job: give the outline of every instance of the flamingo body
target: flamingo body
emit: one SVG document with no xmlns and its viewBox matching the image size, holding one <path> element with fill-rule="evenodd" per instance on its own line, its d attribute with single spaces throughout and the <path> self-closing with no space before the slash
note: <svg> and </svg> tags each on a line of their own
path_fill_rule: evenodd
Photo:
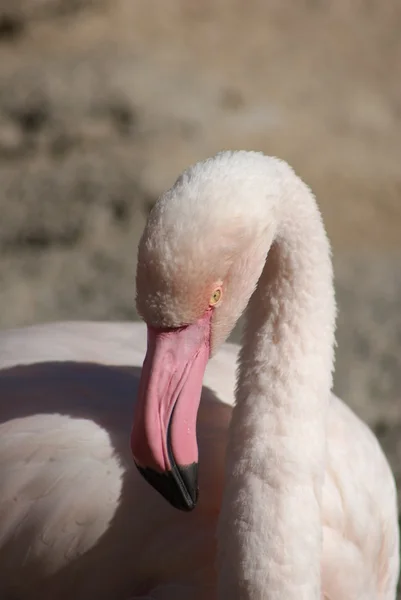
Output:
<svg viewBox="0 0 401 600">
<path fill-rule="evenodd" d="M 225 454 L 234 394 L 237 347 L 226 343 L 207 366 L 198 419 L 198 438 L 200 450 L 200 499 L 196 510 L 186 515 L 173 509 L 142 479 L 133 463 L 128 442 L 136 393 L 146 344 L 146 327 L 141 323 L 62 323 L 5 331 L 0 337 L 0 599 L 65 600 L 152 598 L 160 600 L 211 599 L 216 595 L 215 554 L 216 525 L 221 503 Z M 328 599 L 393 600 L 398 571 L 398 536 L 394 524 L 396 517 L 395 485 L 388 464 L 373 434 L 346 405 L 332 395 L 328 419 L 326 474 L 322 499 L 323 549 L 321 567 L 323 592 Z"/>
</svg>

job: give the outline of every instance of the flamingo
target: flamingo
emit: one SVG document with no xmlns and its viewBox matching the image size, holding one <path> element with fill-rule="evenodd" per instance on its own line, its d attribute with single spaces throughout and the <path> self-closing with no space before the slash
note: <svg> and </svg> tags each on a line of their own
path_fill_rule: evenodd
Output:
<svg viewBox="0 0 401 600">
<path fill-rule="evenodd" d="M 186 170 L 153 207 L 139 245 L 137 272 L 137 308 L 145 323 L 58 323 L 5 331 L 0 335 L 0 597 L 9 600 L 153 599 L 158 600 L 395 600 L 399 568 L 399 539 L 395 482 L 387 461 L 372 431 L 331 391 L 336 307 L 329 244 L 314 195 L 285 162 L 254 152 L 223 152 Z M 224 341 L 243 312 L 246 316 L 241 349 Z"/>
</svg>

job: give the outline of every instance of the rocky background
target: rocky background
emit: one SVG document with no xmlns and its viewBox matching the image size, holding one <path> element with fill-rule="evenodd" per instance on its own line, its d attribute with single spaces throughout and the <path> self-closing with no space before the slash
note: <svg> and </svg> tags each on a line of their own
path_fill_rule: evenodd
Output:
<svg viewBox="0 0 401 600">
<path fill-rule="evenodd" d="M 99 319 L 122 320 L 135 318 L 134 285 L 136 245 L 148 212 L 159 193 L 173 182 L 180 169 L 223 148 L 259 149 L 288 160 L 316 192 L 333 245 L 339 307 L 336 390 L 375 429 L 390 459 L 401 489 L 401 5 L 399 1 L 327 0 L 201 0 L 0 0 L 0 326 L 7 327 L 60 319 Z"/>
</svg>

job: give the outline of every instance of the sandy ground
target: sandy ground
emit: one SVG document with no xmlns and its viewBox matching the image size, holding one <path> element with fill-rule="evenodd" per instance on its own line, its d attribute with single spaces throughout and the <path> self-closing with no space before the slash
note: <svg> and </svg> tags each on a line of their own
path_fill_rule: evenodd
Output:
<svg viewBox="0 0 401 600">
<path fill-rule="evenodd" d="M 385 2 L 301 0 L 297 3 L 279 0 L 204 0 L 134 1 L 0 0 L 0 325 L 5 327 L 58 319 L 134 319 L 134 280 L 136 245 L 147 214 L 159 192 L 172 183 L 180 169 L 223 148 L 259 149 L 288 160 L 316 192 L 333 246 L 339 309 L 336 390 L 378 433 L 401 486 L 401 98 L 401 4 L 395 0 Z"/>
</svg>

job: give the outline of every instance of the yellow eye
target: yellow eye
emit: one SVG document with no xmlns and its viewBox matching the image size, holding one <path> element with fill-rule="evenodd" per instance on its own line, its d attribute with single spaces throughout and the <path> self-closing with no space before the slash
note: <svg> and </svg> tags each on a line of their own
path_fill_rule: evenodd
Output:
<svg viewBox="0 0 401 600">
<path fill-rule="evenodd" d="M 220 302 L 222 296 L 222 292 L 221 288 L 217 288 L 217 290 L 216 288 L 211 296 L 209 303 L 210 306 L 214 306 Z"/>
</svg>

